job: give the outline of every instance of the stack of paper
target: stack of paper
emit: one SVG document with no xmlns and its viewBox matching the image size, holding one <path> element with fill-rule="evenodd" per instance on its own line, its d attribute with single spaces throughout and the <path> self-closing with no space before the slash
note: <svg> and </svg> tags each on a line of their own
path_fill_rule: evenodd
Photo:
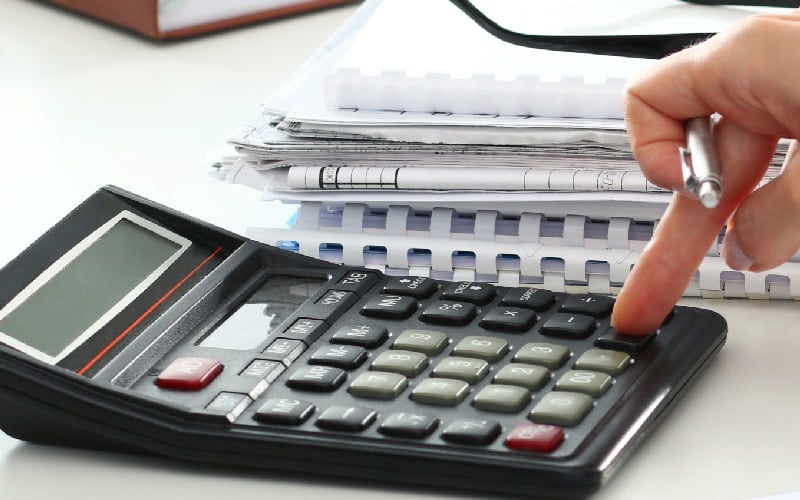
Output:
<svg viewBox="0 0 800 500">
<path fill-rule="evenodd" d="M 561 287 L 590 282 L 589 262 L 607 262 L 603 291 L 616 291 L 646 240 L 636 228 L 653 227 L 672 195 L 646 181 L 630 152 L 622 116 L 621 92 L 627 77 L 653 63 L 649 60 L 537 50 L 508 45 L 484 31 L 447 0 L 370 0 L 277 92 L 271 96 L 231 139 L 239 153 L 224 167 L 229 180 L 261 189 L 264 198 L 301 203 L 301 215 L 291 230 L 254 231 L 265 242 L 289 241 L 289 246 L 314 255 L 335 255 L 348 264 L 374 265 L 391 272 L 425 272 L 418 265 L 420 254 L 431 272 L 458 274 L 465 264 L 456 255 L 472 254 L 468 273 L 494 281 L 545 283 L 543 260 L 560 260 Z M 745 8 L 700 6 L 673 0 L 608 0 L 601 2 L 566 0 L 541 12 L 531 12 L 531 1 L 475 2 L 511 30 L 543 34 L 626 34 L 717 31 L 753 12 Z M 697 294 L 790 296 L 788 273 L 781 280 L 751 277 L 746 287 L 744 275 L 725 270 L 716 248 L 709 250 L 710 274 L 698 275 Z M 764 182 L 778 173 L 786 148 L 781 148 Z M 496 243 L 503 238 L 513 238 L 513 246 L 491 249 L 478 241 Z M 561 221 L 549 234 L 534 220 Z M 588 223 L 599 223 L 604 237 L 589 236 Z M 453 225 L 458 217 L 474 222 L 468 230 Z M 493 220 L 512 220 L 511 226 L 496 224 Z M 343 251 L 322 253 L 322 246 Z M 534 267 L 524 262 L 535 255 Z"/>
</svg>

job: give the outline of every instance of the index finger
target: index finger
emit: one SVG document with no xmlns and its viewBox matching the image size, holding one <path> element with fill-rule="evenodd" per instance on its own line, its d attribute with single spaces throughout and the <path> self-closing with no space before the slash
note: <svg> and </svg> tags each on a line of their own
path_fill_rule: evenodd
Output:
<svg viewBox="0 0 800 500">
<path fill-rule="evenodd" d="M 747 99 L 733 94 L 747 88 L 749 75 L 742 75 L 741 59 L 730 47 L 732 38 L 718 35 L 708 41 L 662 60 L 629 85 L 626 106 L 626 117 L 631 144 L 642 169 L 650 180 L 666 188 L 683 191 L 679 148 L 685 145 L 684 120 L 717 111 L 724 116 L 714 133 L 725 180 L 724 193 L 720 204 L 714 209 L 706 209 L 695 199 L 676 194 L 645 251 L 641 255 L 618 297 L 611 322 L 621 331 L 640 335 L 655 330 L 674 304 L 679 300 L 729 216 L 760 180 L 774 151 L 776 140 L 775 133 L 782 128 L 766 111 Z M 734 123 L 745 123 L 748 129 Z"/>
<path fill-rule="evenodd" d="M 725 191 L 719 205 L 712 209 L 706 208 L 696 199 L 677 193 L 660 222 L 649 244 L 636 263 L 617 299 L 611 322 L 618 330 L 633 334 L 645 334 L 655 330 L 672 307 L 681 297 L 730 215 L 746 196 L 752 192 L 768 165 L 774 151 L 776 140 L 773 136 L 752 133 L 729 121 L 723 119 L 715 129 L 717 144 L 725 144 L 720 150 L 720 159 L 725 169 Z M 677 150 L 671 153 L 678 156 Z"/>
</svg>

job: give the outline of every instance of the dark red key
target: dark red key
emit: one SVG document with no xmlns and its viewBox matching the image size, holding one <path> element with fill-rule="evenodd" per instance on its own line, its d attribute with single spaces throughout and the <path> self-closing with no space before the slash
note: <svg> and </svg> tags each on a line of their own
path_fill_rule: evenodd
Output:
<svg viewBox="0 0 800 500">
<path fill-rule="evenodd" d="M 159 387 L 169 389 L 186 390 L 190 391 L 204 388 L 222 372 L 223 366 L 220 362 L 214 359 L 194 357 L 183 357 L 175 360 L 165 369 L 161 373 L 158 377 L 156 382 Z"/>
<path fill-rule="evenodd" d="M 507 447 L 515 450 L 539 452 L 540 453 L 549 453 L 557 449 L 564 439 L 564 433 L 561 427 L 551 425 L 530 423 L 523 423 L 514 428 L 507 437 L 505 443 Z"/>
</svg>

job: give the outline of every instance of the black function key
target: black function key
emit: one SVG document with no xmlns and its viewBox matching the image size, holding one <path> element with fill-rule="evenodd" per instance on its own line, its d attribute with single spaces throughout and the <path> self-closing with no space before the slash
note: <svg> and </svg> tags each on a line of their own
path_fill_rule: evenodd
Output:
<svg viewBox="0 0 800 500">
<path fill-rule="evenodd" d="M 322 429 L 351 432 L 360 432 L 366 429 L 376 420 L 377 412 L 368 408 L 353 406 L 332 406 L 327 409 L 320 415 L 315 424 Z"/>
<path fill-rule="evenodd" d="M 365 316 L 392 319 L 404 319 L 412 315 L 417 310 L 417 302 L 414 298 L 406 296 L 385 294 L 381 294 L 370 299 L 362 308 L 360 313 Z"/>
<path fill-rule="evenodd" d="M 582 339 L 587 337 L 595 330 L 595 319 L 589 316 L 574 314 L 558 313 L 551 316 L 541 327 L 540 332 L 544 335 L 556 337 L 575 339 Z"/>
<path fill-rule="evenodd" d="M 640 351 L 646 347 L 656 336 L 656 331 L 646 335 L 628 335 L 620 333 L 614 328 L 609 326 L 595 341 L 594 345 L 600 348 L 627 352 L 631 353 Z"/>
<path fill-rule="evenodd" d="M 299 318 L 289 327 L 284 331 L 284 335 L 298 338 L 305 341 L 310 344 L 319 338 L 320 335 L 326 331 L 327 326 L 321 319 Z"/>
<path fill-rule="evenodd" d="M 278 361 L 261 359 L 254 359 L 240 374 L 241 377 L 249 377 L 263 379 L 270 383 L 274 381 L 285 369 L 284 365 Z"/>
<path fill-rule="evenodd" d="M 446 441 L 460 444 L 483 445 L 491 444 L 501 433 L 501 426 L 498 422 L 489 420 L 469 419 L 464 419 L 455 421 L 446 427 L 441 434 L 441 438 Z"/>
<path fill-rule="evenodd" d="M 490 310 L 479 323 L 480 327 L 490 330 L 513 332 L 526 332 L 536 322 L 537 316 L 535 310 L 500 305 Z"/>
<path fill-rule="evenodd" d="M 347 272 L 341 279 L 337 281 L 334 287 L 338 289 L 353 291 L 362 295 L 380 280 L 379 275 L 371 271 L 360 269 L 354 269 Z"/>
<path fill-rule="evenodd" d="M 464 325 L 470 322 L 476 316 L 476 308 L 474 304 L 461 302 L 447 301 L 438 301 L 429 305 L 423 312 L 420 317 L 421 320 L 428 323 L 448 325 Z"/>
<path fill-rule="evenodd" d="M 501 300 L 502 305 L 533 309 L 540 312 L 549 308 L 555 300 L 555 294 L 549 290 L 534 288 L 513 288 L 506 293 Z"/>
<path fill-rule="evenodd" d="M 306 345 L 301 341 L 295 339 L 277 338 L 263 351 L 263 354 L 270 359 L 275 361 L 279 361 L 288 367 L 291 364 L 306 350 Z"/>
<path fill-rule="evenodd" d="M 408 296 L 420 299 L 426 298 L 430 296 L 437 290 L 438 286 L 437 282 L 433 279 L 425 277 L 416 277 L 411 276 L 407 277 L 400 277 L 394 278 L 387 282 L 383 289 L 383 293 L 388 294 L 392 294 Z"/>
<path fill-rule="evenodd" d="M 430 415 L 407 412 L 398 412 L 389 416 L 380 426 L 378 430 L 383 434 L 390 436 L 413 438 L 423 438 L 429 436 L 436 428 L 439 424 L 439 419 Z"/>
<path fill-rule="evenodd" d="M 442 299 L 447 299 L 467 302 L 482 305 L 491 301 L 494 297 L 496 292 L 494 286 L 485 283 L 471 282 L 456 282 L 450 284 L 444 291 L 441 296 Z"/>
<path fill-rule="evenodd" d="M 259 408 L 254 417 L 258 421 L 262 422 L 289 425 L 298 425 L 304 422 L 314 413 L 315 407 L 312 403 L 295 399 L 287 398 L 273 398 L 268 400 Z"/>
<path fill-rule="evenodd" d="M 562 304 L 560 309 L 562 312 L 588 315 L 597 318 L 601 318 L 609 315 L 613 307 L 615 300 L 613 297 L 589 294 L 575 294 L 567 297 Z"/>
<path fill-rule="evenodd" d="M 367 348 L 372 348 L 380 346 L 388 337 L 388 330 L 384 327 L 377 325 L 372 325 L 363 324 L 359 325 L 347 325 L 340 328 L 335 332 L 330 341 L 335 344 L 343 344 L 361 346 Z"/>
<path fill-rule="evenodd" d="M 333 391 L 343 384 L 346 378 L 346 373 L 341 369 L 334 367 L 315 365 L 301 367 L 287 380 L 286 385 L 293 389 L 320 392 L 329 392 Z"/>
<path fill-rule="evenodd" d="M 326 291 L 314 304 L 310 309 L 312 315 L 316 317 L 329 319 L 338 317 L 339 314 L 353 305 L 359 298 L 356 293 L 344 290 L 331 289 Z"/>
<path fill-rule="evenodd" d="M 222 413 L 231 422 L 235 421 L 247 407 L 254 401 L 246 394 L 225 391 L 227 392 L 221 392 L 206 406 L 206 410 L 216 413 Z"/>
<path fill-rule="evenodd" d="M 345 369 L 354 369 L 360 366 L 368 358 L 367 351 L 363 347 L 352 345 L 328 345 L 320 348 L 314 352 L 309 360 L 309 364 L 332 366 Z"/>
</svg>

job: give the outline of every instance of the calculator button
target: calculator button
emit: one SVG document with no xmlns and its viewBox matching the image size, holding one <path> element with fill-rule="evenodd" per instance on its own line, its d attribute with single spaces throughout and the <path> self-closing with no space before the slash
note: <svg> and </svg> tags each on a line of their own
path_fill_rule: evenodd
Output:
<svg viewBox="0 0 800 500">
<path fill-rule="evenodd" d="M 596 339 L 594 345 L 600 348 L 629 352 L 629 353 L 641 351 L 657 336 L 656 332 L 641 336 L 635 335 L 627 335 L 620 333 L 614 328 L 609 326 L 603 334 Z"/>
<path fill-rule="evenodd" d="M 553 425 L 524 423 L 515 427 L 505 440 L 505 445 L 510 449 L 543 453 L 549 453 L 556 450 L 564 440 L 565 436 L 562 428 Z"/>
<path fill-rule="evenodd" d="M 551 371 L 542 366 L 519 363 L 509 363 L 499 370 L 493 379 L 493 383 L 518 386 L 523 387 L 531 391 L 536 391 L 545 385 L 549 380 L 551 376 Z"/>
<path fill-rule="evenodd" d="M 414 438 L 423 438 L 429 436 L 439 426 L 439 419 L 434 416 L 409 412 L 399 412 L 391 415 L 379 426 L 379 432 L 388 436 Z"/>
<path fill-rule="evenodd" d="M 551 424 L 565 426 L 570 426 L 577 425 L 585 416 L 589 412 L 593 405 L 593 398 L 585 394 L 570 392 L 554 391 L 546 394 L 533 409 L 529 415 L 529 419 L 538 423 Z"/>
<path fill-rule="evenodd" d="M 295 322 L 282 333 L 287 336 L 299 338 L 307 341 L 310 343 L 316 340 L 323 333 L 327 330 L 327 326 L 324 321 L 316 319 L 302 318 L 293 321 Z"/>
<path fill-rule="evenodd" d="M 494 330 L 510 332 L 526 332 L 536 322 L 537 316 L 534 310 L 513 307 L 509 307 L 501 305 L 490 310 L 479 323 L 480 327 L 490 330 Z"/>
<path fill-rule="evenodd" d="M 391 294 L 404 295 L 420 299 L 429 297 L 437 290 L 438 286 L 437 282 L 431 278 L 423 277 L 413 277 L 394 278 L 387 282 L 383 289 L 383 293 Z"/>
<path fill-rule="evenodd" d="M 267 379 L 268 382 L 272 382 L 282 373 L 285 368 L 280 362 L 262 359 L 254 359 L 240 374 L 240 376 Z"/>
<path fill-rule="evenodd" d="M 342 369 L 328 366 L 310 365 L 312 366 L 304 366 L 299 369 L 287 380 L 286 385 L 293 389 L 323 392 L 330 392 L 342 385 L 346 378 L 346 374 Z"/>
<path fill-rule="evenodd" d="M 615 301 L 613 297 L 599 295 L 585 294 L 575 294 L 567 297 L 561 305 L 560 310 L 567 313 L 574 313 L 588 315 L 597 318 L 601 318 L 607 316 L 613 308 Z"/>
<path fill-rule="evenodd" d="M 275 361 L 260 359 L 255 359 L 240 373 L 241 377 L 256 379 L 258 380 L 247 394 L 254 400 L 258 399 L 283 372 L 286 368 L 282 363 Z"/>
<path fill-rule="evenodd" d="M 485 377 L 489 371 L 489 365 L 486 361 L 479 359 L 460 357 L 455 356 L 443 359 L 433 370 L 431 374 L 435 377 L 448 378 L 462 380 L 471 384 L 477 383 Z"/>
<path fill-rule="evenodd" d="M 500 434 L 502 429 L 498 422 L 489 420 L 469 419 L 462 419 L 454 422 L 447 426 L 441 433 L 441 438 L 446 441 L 460 444 L 485 445 L 492 443 Z"/>
<path fill-rule="evenodd" d="M 452 354 L 459 356 L 483 359 L 487 361 L 494 362 L 498 361 L 504 357 L 509 351 L 509 347 L 508 342 L 500 338 L 484 336 L 467 336 L 458 343 L 454 348 Z"/>
<path fill-rule="evenodd" d="M 558 313 L 551 316 L 541 327 L 540 332 L 545 335 L 564 338 L 577 339 L 583 339 L 590 335 L 595 329 L 595 321 L 593 317 L 577 314 Z"/>
<path fill-rule="evenodd" d="M 492 300 L 496 294 L 494 286 L 485 283 L 469 282 L 455 282 L 448 285 L 441 295 L 441 299 L 448 299 L 473 303 L 480 305 L 486 304 Z"/>
<path fill-rule="evenodd" d="M 267 355 L 273 360 L 280 361 L 287 367 L 295 361 L 306 349 L 306 345 L 301 341 L 293 339 L 279 338 L 271 343 L 263 352 L 263 354 Z"/>
<path fill-rule="evenodd" d="M 476 316 L 476 308 L 474 304 L 462 302 L 446 301 L 438 301 L 429 305 L 423 312 L 419 318 L 423 321 L 429 323 L 449 325 L 464 325 L 470 322 Z"/>
<path fill-rule="evenodd" d="M 472 403 L 476 408 L 487 411 L 510 413 L 517 412 L 521 410 L 530 402 L 531 398 L 530 392 L 526 389 L 522 387 L 507 385 L 494 384 L 484 387 L 475 397 Z"/>
<path fill-rule="evenodd" d="M 314 316 L 327 318 L 333 316 L 337 313 L 350 307 L 359 299 L 359 296 L 353 292 L 342 290 L 331 289 L 326 291 L 314 304 L 313 309 L 319 316 Z"/>
<path fill-rule="evenodd" d="M 165 369 L 158 376 L 156 382 L 159 388 L 169 389 L 193 391 L 202 389 L 212 382 L 223 370 L 223 365 L 215 359 L 194 357 L 183 357 L 175 360 Z"/>
<path fill-rule="evenodd" d="M 578 392 L 590 395 L 590 396 L 597 397 L 605 393 L 612 386 L 612 378 L 607 374 L 595 371 L 583 370 L 573 370 L 565 372 L 556 383 L 555 390 L 564 391 Z"/>
<path fill-rule="evenodd" d="M 360 432 L 368 428 L 377 419 L 377 411 L 368 408 L 352 406 L 332 406 L 325 410 L 318 418 L 315 423 L 319 427 L 323 429 L 330 430 L 353 432 Z"/>
<path fill-rule="evenodd" d="M 354 369 L 362 365 L 368 356 L 367 351 L 363 347 L 351 345 L 328 345 L 320 348 L 314 352 L 309 360 L 309 364 L 332 366 L 345 369 Z"/>
<path fill-rule="evenodd" d="M 376 325 L 349 325 L 340 328 L 335 332 L 331 339 L 331 343 L 340 344 L 355 345 L 367 348 L 372 348 L 380 346 L 388 337 L 388 330 L 384 327 Z"/>
<path fill-rule="evenodd" d="M 376 273 L 360 269 L 355 269 L 347 272 L 344 277 L 343 277 L 336 282 L 335 288 L 340 289 L 344 289 L 358 293 L 362 295 L 376 284 L 381 279 Z"/>
<path fill-rule="evenodd" d="M 410 316 L 416 311 L 418 306 L 417 302 L 414 298 L 400 295 L 377 295 L 369 300 L 362 308 L 360 313 L 365 316 L 392 319 L 404 319 Z"/>
<path fill-rule="evenodd" d="M 544 366 L 552 370 L 561 367 L 570 356 L 570 351 L 566 346 L 558 344 L 544 343 L 535 342 L 526 344 L 521 347 L 513 358 L 515 362 L 532 364 Z"/>
<path fill-rule="evenodd" d="M 315 412 L 315 407 L 311 402 L 288 398 L 274 398 L 266 401 L 257 411 L 254 417 L 257 421 L 271 423 L 290 425 L 298 425 L 306 421 Z"/>
<path fill-rule="evenodd" d="M 408 385 L 407 378 L 401 374 L 386 372 L 369 371 L 360 374 L 349 386 L 348 391 L 355 396 L 376 399 L 394 399 L 405 390 Z"/>
<path fill-rule="evenodd" d="M 411 351 L 399 350 L 386 350 L 376 357 L 371 366 L 372 370 L 398 373 L 410 377 L 414 377 L 423 371 L 429 365 L 429 359 L 425 354 Z"/>
<path fill-rule="evenodd" d="M 604 349 L 589 349 L 582 354 L 575 362 L 575 368 L 586 370 L 594 370 L 599 371 L 613 375 L 617 375 L 621 373 L 630 365 L 631 357 L 627 354 L 623 352 Z"/>
<path fill-rule="evenodd" d="M 446 334 L 438 331 L 418 329 L 410 329 L 404 331 L 397 337 L 392 345 L 392 349 L 399 349 L 420 352 L 432 356 L 438 354 L 443 351 L 448 344 L 449 340 Z"/>
<path fill-rule="evenodd" d="M 555 294 L 549 290 L 534 288 L 513 288 L 506 293 L 502 298 L 500 302 L 502 305 L 519 307 L 532 309 L 540 312 L 549 308 L 555 300 Z"/>
<path fill-rule="evenodd" d="M 253 401 L 248 395 L 239 393 L 229 392 L 221 392 L 206 406 L 206 410 L 216 413 L 224 414 L 231 423 L 236 420 Z"/>
<path fill-rule="evenodd" d="M 444 406 L 454 406 L 461 402 L 465 398 L 469 391 L 469 385 L 465 382 L 461 380 L 438 378 L 429 378 L 420 382 L 410 395 L 411 399 L 420 403 Z"/>
</svg>

